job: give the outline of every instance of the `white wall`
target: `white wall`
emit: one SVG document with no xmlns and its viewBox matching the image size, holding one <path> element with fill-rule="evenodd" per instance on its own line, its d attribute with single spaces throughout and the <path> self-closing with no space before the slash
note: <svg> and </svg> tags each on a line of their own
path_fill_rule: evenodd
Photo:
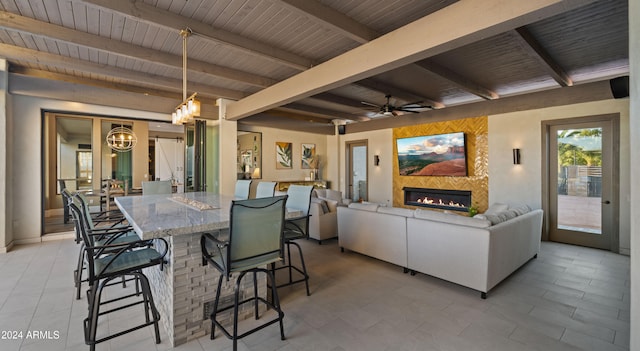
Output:
<svg viewBox="0 0 640 351">
<path fill-rule="evenodd" d="M 128 110 L 124 109 L 22 96 L 16 95 L 11 98 L 12 108 L 9 118 L 12 122 L 9 133 L 21 136 L 12 140 L 12 161 L 7 168 L 11 175 L 12 200 L 13 201 L 11 222 L 8 229 L 7 237 L 12 236 L 16 244 L 40 241 L 42 208 L 41 202 L 42 166 L 41 144 L 42 134 L 42 123 L 41 114 L 42 110 L 50 110 L 89 113 L 98 115 L 117 116 L 170 121 L 170 115 Z"/>
<path fill-rule="evenodd" d="M 333 183 L 334 179 L 328 178 L 327 163 L 332 156 L 327 154 L 327 135 L 314 134 L 263 127 L 253 127 L 249 128 L 243 127 L 243 130 L 255 132 L 262 132 L 262 180 L 283 180 L 281 181 L 303 180 L 310 175 L 310 170 L 301 168 L 302 143 L 309 144 L 315 144 L 316 148 L 316 153 L 320 158 L 321 167 L 322 173 L 319 177 L 324 180 L 332 181 L 331 188 L 335 187 Z M 276 142 L 292 142 L 292 169 L 276 169 Z M 232 164 L 235 168 L 236 161 Z"/>
<path fill-rule="evenodd" d="M 7 252 L 11 247 L 13 243 L 13 235 L 11 231 L 12 205 L 11 173 L 12 137 L 10 130 L 12 122 L 9 116 L 11 115 L 11 97 L 8 93 L 8 64 L 6 60 L 0 58 L 0 253 Z"/>
<path fill-rule="evenodd" d="M 619 223 L 620 241 L 620 251 L 629 255 L 630 245 L 630 207 L 629 108 L 629 99 L 594 102 L 489 116 L 489 202 L 526 203 L 535 208 L 540 208 L 542 203 L 542 176 L 540 168 L 542 160 L 542 140 L 541 121 L 613 113 L 620 113 L 620 219 Z M 521 148 L 521 165 L 514 166 L 512 160 L 512 148 Z"/>
<path fill-rule="evenodd" d="M 640 174 L 640 86 L 638 78 L 640 74 L 640 20 L 637 15 L 640 11 L 640 0 L 630 0 L 629 5 L 629 50 L 630 72 L 630 109 L 631 113 L 629 130 L 630 134 L 629 159 L 635 161 L 631 164 L 630 172 L 634 177 L 629 193 L 631 194 L 631 206 L 630 213 L 635 214 L 630 218 L 631 256 L 631 296 L 630 331 L 637 330 L 630 333 L 630 350 L 640 350 L 640 333 L 636 332 L 640 329 L 640 218 L 640 183 L 636 177 Z"/>
</svg>

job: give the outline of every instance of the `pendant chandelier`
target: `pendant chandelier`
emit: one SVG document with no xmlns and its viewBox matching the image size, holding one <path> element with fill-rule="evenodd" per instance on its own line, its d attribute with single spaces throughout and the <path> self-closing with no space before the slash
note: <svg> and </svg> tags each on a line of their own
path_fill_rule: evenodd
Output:
<svg viewBox="0 0 640 351">
<path fill-rule="evenodd" d="M 191 96 L 187 98 L 187 38 L 192 34 L 192 30 L 188 28 L 179 31 L 183 39 L 183 92 L 182 103 L 178 106 L 172 114 L 172 124 L 181 125 L 188 122 L 194 118 L 199 116 L 200 112 L 200 103 L 196 98 L 197 93 L 192 94 Z"/>
<path fill-rule="evenodd" d="M 106 141 L 109 147 L 113 150 L 117 152 L 125 152 L 129 151 L 133 149 L 137 143 L 137 138 L 135 134 L 132 130 L 121 125 L 110 130 L 106 137 Z"/>
</svg>

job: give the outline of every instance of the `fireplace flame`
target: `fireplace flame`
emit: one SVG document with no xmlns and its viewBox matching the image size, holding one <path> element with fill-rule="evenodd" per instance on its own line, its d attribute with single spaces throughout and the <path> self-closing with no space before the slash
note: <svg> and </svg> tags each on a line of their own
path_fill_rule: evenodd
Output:
<svg viewBox="0 0 640 351">
<path fill-rule="evenodd" d="M 423 197 L 425 198 L 420 198 L 416 201 L 419 203 L 433 205 L 456 207 L 464 208 L 467 207 L 463 204 L 457 203 L 453 201 L 452 200 L 447 203 L 445 202 L 441 199 L 431 199 L 428 197 Z"/>
</svg>

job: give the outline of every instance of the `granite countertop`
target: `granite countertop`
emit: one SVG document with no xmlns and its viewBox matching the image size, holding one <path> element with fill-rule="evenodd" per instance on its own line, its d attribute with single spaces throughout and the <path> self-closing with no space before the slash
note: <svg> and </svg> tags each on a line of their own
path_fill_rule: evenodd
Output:
<svg viewBox="0 0 640 351">
<path fill-rule="evenodd" d="M 167 194 L 121 197 L 115 199 L 117 205 L 142 239 L 146 239 L 211 231 L 222 229 L 229 227 L 229 209 L 234 196 L 226 196 L 202 192 L 193 193 Z"/>
<path fill-rule="evenodd" d="M 229 228 L 231 203 L 235 197 L 203 192 L 184 193 L 151 195 L 117 197 L 114 201 L 141 238 L 146 239 L 216 231 L 222 229 Z M 286 216 L 290 218 L 303 215 L 299 210 L 294 212 L 287 212 Z"/>
</svg>

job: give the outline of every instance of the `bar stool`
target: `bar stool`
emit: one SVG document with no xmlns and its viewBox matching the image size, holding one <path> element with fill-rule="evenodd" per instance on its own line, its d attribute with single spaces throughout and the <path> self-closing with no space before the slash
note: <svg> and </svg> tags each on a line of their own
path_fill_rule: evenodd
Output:
<svg viewBox="0 0 640 351">
<path fill-rule="evenodd" d="M 70 203 L 70 209 L 80 223 L 81 233 L 84 245 L 88 276 L 87 280 L 90 288 L 87 294 L 88 302 L 88 317 L 83 321 L 84 327 L 85 343 L 90 346 L 90 351 L 94 351 L 96 344 L 153 324 L 155 332 L 155 339 L 157 344 L 161 343 L 158 323 L 160 316 L 154 303 L 148 279 L 142 272 L 142 269 L 163 264 L 168 248 L 167 242 L 163 239 L 145 240 L 140 240 L 123 243 L 116 243 L 114 239 L 103 244 L 98 244 L 94 236 L 87 231 L 87 218 L 76 203 Z M 99 317 L 143 303 L 145 312 L 145 322 L 133 327 L 112 334 L 96 340 Z M 103 288 L 112 285 L 111 280 L 131 276 L 140 283 L 141 291 L 137 289 L 134 293 L 104 301 L 102 299 Z M 127 304 L 114 307 L 105 311 L 100 311 L 102 306 L 127 299 Z M 162 243 L 163 248 L 162 253 L 154 248 L 154 243 Z M 137 301 L 129 302 L 131 298 L 139 297 Z"/>
<path fill-rule="evenodd" d="M 282 260 L 282 236 L 284 225 L 285 204 L 287 195 L 275 197 L 233 201 L 230 212 L 230 224 L 228 240 L 224 241 L 209 233 L 201 235 L 202 266 L 209 264 L 220 272 L 211 319 L 211 339 L 215 338 L 215 329 L 217 325 L 227 337 L 233 340 L 233 350 L 237 350 L 237 340 L 279 321 L 281 339 L 285 340 L 283 325 L 284 314 L 281 309 L 274 278 L 271 271 L 263 268 L 269 264 Z M 277 313 L 276 317 L 254 328 L 239 335 L 238 328 L 238 310 L 240 305 L 251 302 L 254 304 L 255 320 L 259 318 L 258 307 L 260 302 L 271 308 Z M 233 304 L 219 309 L 221 289 L 223 279 L 229 280 L 233 273 L 238 273 L 235 283 Z M 258 295 L 257 276 L 259 272 L 265 273 L 270 283 L 273 301 L 271 302 Z M 240 301 L 240 283 L 246 273 L 253 273 L 253 281 L 254 287 L 253 296 Z M 229 309 L 233 309 L 233 329 L 230 333 L 217 318 L 218 314 Z"/>
<path fill-rule="evenodd" d="M 239 200 L 248 199 L 249 199 L 250 189 L 252 181 L 253 180 L 237 180 L 235 186 L 234 197 Z"/>
<path fill-rule="evenodd" d="M 288 281 L 277 286 L 278 288 L 304 282 L 306 287 L 306 294 L 310 297 L 309 282 L 309 276 L 307 272 L 301 247 L 293 240 L 308 238 L 309 230 L 309 211 L 313 186 L 290 185 L 287 192 L 288 197 L 286 205 L 287 211 L 292 212 L 294 211 L 301 212 L 301 215 L 293 218 L 286 218 L 283 238 L 287 251 L 287 259 L 284 265 L 276 268 L 274 263 L 271 268 L 274 272 L 281 269 L 286 269 L 288 272 Z M 294 266 L 291 257 L 291 247 L 292 245 L 298 248 L 301 267 Z M 294 280 L 293 275 L 293 271 L 297 271 L 302 277 L 299 279 Z"/>
<path fill-rule="evenodd" d="M 256 189 L 256 193 L 255 197 L 258 198 L 269 197 L 273 197 L 275 194 L 275 188 L 277 184 L 276 182 L 270 182 L 262 181 L 260 182 L 259 182 Z"/>
<path fill-rule="evenodd" d="M 78 256 L 77 266 L 74 272 L 74 282 L 76 289 L 76 299 L 80 299 L 82 282 L 86 281 L 83 277 L 83 272 L 85 269 L 85 245 L 82 239 L 82 225 L 85 225 L 85 229 L 94 239 L 98 245 L 104 245 L 112 243 L 119 244 L 140 240 L 137 234 L 130 226 L 123 224 L 125 220 L 121 213 L 119 217 L 111 215 L 105 217 L 105 212 L 91 213 L 85 199 L 81 193 L 76 193 L 72 195 L 65 189 L 62 195 L 68 197 L 68 206 L 74 204 L 81 212 L 85 219 L 84 221 L 75 213 L 71 211 L 72 217 L 75 223 L 76 242 L 81 244 L 81 248 Z M 123 278 L 123 287 L 126 287 L 126 280 Z M 96 227 L 96 225 L 102 225 L 102 227 Z"/>
</svg>

